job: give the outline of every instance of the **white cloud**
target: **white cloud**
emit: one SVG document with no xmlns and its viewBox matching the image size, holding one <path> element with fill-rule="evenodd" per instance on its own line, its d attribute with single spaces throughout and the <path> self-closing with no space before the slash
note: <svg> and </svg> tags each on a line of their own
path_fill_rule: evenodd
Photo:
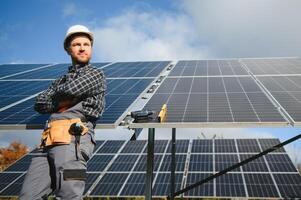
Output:
<svg viewBox="0 0 301 200">
<path fill-rule="evenodd" d="M 207 42 L 210 52 L 219 57 L 256 57 L 279 56 L 297 56 L 301 54 L 301 28 L 300 24 L 301 12 L 301 1 L 297 0 L 289 0 L 285 1 L 279 0 L 231 0 L 223 1 L 215 0 L 205 1 L 193 0 L 187 1 L 182 0 L 182 5 L 187 14 L 191 16 L 196 26 L 197 31 L 203 42 Z"/>
<path fill-rule="evenodd" d="M 73 16 L 77 14 L 77 10 L 75 4 L 73 3 L 67 3 L 69 4 L 65 4 L 65 5 L 62 12 L 63 12 L 63 16 L 64 18 L 67 17 Z"/>
<path fill-rule="evenodd" d="M 125 12 L 118 16 L 107 19 L 103 26 L 98 27 L 96 26 L 93 31 L 95 33 L 94 56 L 96 60 L 120 61 L 149 60 L 189 59 L 206 57 L 207 52 L 206 52 L 204 47 L 200 45 L 194 27 L 191 23 L 190 18 L 183 14 L 175 14 L 167 12 L 153 11 L 146 11 L 142 12 L 132 9 Z"/>
</svg>

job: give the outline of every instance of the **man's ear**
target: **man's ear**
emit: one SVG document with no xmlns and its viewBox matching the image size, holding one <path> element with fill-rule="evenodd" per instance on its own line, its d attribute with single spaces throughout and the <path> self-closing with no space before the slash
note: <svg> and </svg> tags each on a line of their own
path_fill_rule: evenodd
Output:
<svg viewBox="0 0 301 200">
<path fill-rule="evenodd" d="M 66 51 L 68 55 L 72 55 L 70 53 L 70 47 L 68 47 Z"/>
</svg>

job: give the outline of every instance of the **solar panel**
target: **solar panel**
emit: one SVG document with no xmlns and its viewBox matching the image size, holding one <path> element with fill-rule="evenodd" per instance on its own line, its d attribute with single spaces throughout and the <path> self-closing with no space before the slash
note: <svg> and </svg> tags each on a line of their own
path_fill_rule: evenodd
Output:
<svg viewBox="0 0 301 200">
<path fill-rule="evenodd" d="M 245 192 L 242 174 L 234 173 L 228 173 L 217 178 L 216 181 L 216 196 L 231 197 L 241 197 L 246 196 L 246 192 Z"/>
<path fill-rule="evenodd" d="M 125 184 L 123 189 L 122 190 L 120 194 L 120 196 L 144 196 L 145 192 L 145 186 L 144 186 L 146 179 L 146 174 L 144 173 L 132 173 L 129 177 L 129 178 Z"/>
<path fill-rule="evenodd" d="M 118 152 L 121 147 L 124 143 L 126 141 L 120 140 L 114 140 L 110 141 L 106 141 L 106 143 L 96 152 L 99 153 L 109 153 L 113 154 Z"/>
<path fill-rule="evenodd" d="M 279 139 L 258 139 L 260 144 L 261 148 L 263 151 L 280 143 Z M 273 152 L 285 152 L 284 148 L 282 147 L 280 148 Z"/>
<path fill-rule="evenodd" d="M 261 82 L 277 101 L 285 110 L 292 118 L 295 122 L 301 122 L 301 107 L 300 109 L 301 103 L 301 76 L 266 76 L 264 77 L 257 77 L 257 79 Z"/>
<path fill-rule="evenodd" d="M 235 147 L 235 141 L 232 139 L 216 139 L 214 140 L 214 144 L 215 152 L 218 153 L 233 153 L 237 152 L 237 151 Z"/>
<path fill-rule="evenodd" d="M 2 64 L 4 65 L 0 65 L 0 79 L 4 78 L 4 77 L 13 75 L 18 73 L 22 73 L 27 71 L 34 70 L 41 67 L 45 67 L 49 64 Z"/>
<path fill-rule="evenodd" d="M 176 140 L 176 153 L 187 153 L 189 144 L 189 140 Z M 172 143 L 171 141 L 168 146 L 167 153 L 171 153 L 171 149 Z"/>
<path fill-rule="evenodd" d="M 254 139 L 238 139 L 237 142 L 238 147 L 238 151 L 241 153 L 245 153 L 260 152 L 260 149 L 258 144 L 256 140 Z"/>
<path fill-rule="evenodd" d="M 158 175 L 155 181 L 155 184 L 153 188 L 153 195 L 156 196 L 168 196 L 170 193 L 170 173 L 158 173 Z M 177 191 L 181 189 L 181 185 L 183 177 L 183 174 L 181 173 L 175 173 L 175 191 Z"/>
<path fill-rule="evenodd" d="M 201 122 L 205 123 L 212 122 L 230 122 L 233 126 L 233 122 L 241 122 L 260 123 L 264 122 L 269 123 L 280 123 L 285 122 L 285 120 L 265 94 L 251 77 L 247 76 L 239 77 L 214 77 L 210 76 L 206 77 L 172 77 L 170 76 L 165 79 L 156 92 L 144 107 L 145 110 L 160 110 L 163 104 L 167 104 L 168 112 L 166 123 L 170 122 L 177 123 L 181 122 L 192 123 Z"/>
<path fill-rule="evenodd" d="M 192 171 L 197 172 L 195 171 L 201 172 L 205 172 L 209 171 L 212 172 L 213 170 L 213 155 L 205 154 L 191 154 L 190 158 L 189 169 L 190 173 Z"/>
<path fill-rule="evenodd" d="M 153 62 L 118 62 L 106 67 L 103 69 L 106 76 L 111 78 L 124 77 L 154 77 L 158 76 L 163 69 L 171 62 L 168 61 L 157 61 Z"/>
<path fill-rule="evenodd" d="M 284 74 L 301 74 L 301 63 L 300 59 L 294 58 L 278 58 L 274 59 L 241 59 L 241 62 L 255 75 L 270 75 L 275 74 L 273 75 Z"/>
<path fill-rule="evenodd" d="M 208 139 L 205 139 L 201 140 L 193 140 L 192 147 L 192 148 L 191 152 L 194 153 L 206 153 L 213 152 L 213 146 L 212 142 L 214 141 Z"/>
<path fill-rule="evenodd" d="M 141 172 L 145 172 L 147 168 L 147 155 L 145 154 L 143 155 L 141 155 L 141 156 L 138 161 L 138 162 L 135 167 L 134 170 L 135 171 Z M 154 165 L 153 169 L 154 171 L 158 171 L 163 155 L 161 155 L 155 154 L 154 157 Z"/>
<path fill-rule="evenodd" d="M 238 155 L 236 154 L 215 154 L 215 171 L 218 172 L 223 170 L 239 162 Z M 237 168 L 232 171 L 240 171 L 240 168 Z"/>
<path fill-rule="evenodd" d="M 154 145 L 154 153 L 164 153 L 164 152 L 169 141 L 167 140 L 155 140 Z M 145 148 L 144 153 L 147 153 L 147 148 Z"/>
<path fill-rule="evenodd" d="M 279 197 L 279 195 L 275 186 L 273 182 L 272 178 L 270 174 L 255 174 L 251 173 L 253 174 L 244 174 L 245 179 L 249 197 Z"/>
<path fill-rule="evenodd" d="M 301 177 L 293 165 L 285 150 L 281 152 L 273 152 L 239 168 L 217 178 L 203 185 L 184 193 L 184 198 L 253 198 L 258 199 L 277 198 L 300 198 L 301 184 Z M 102 152 L 93 154 L 87 165 L 88 169 L 86 185 L 84 194 L 88 197 L 141 197 L 145 195 L 146 154 L 142 152 L 145 147 L 147 141 L 143 140 L 127 142 L 121 140 L 109 141 L 96 141 L 99 145 L 97 152 Z M 187 186 L 202 180 L 210 175 L 219 171 L 233 164 L 243 160 L 255 154 L 248 152 L 263 146 L 279 142 L 278 139 L 215 139 L 213 140 L 181 140 L 177 143 L 182 144 L 186 152 L 176 153 L 176 190 L 182 189 Z M 0 173 L 0 197 L 18 196 L 30 161 L 33 157 L 45 155 L 34 150 L 9 167 L 6 171 Z M 172 142 L 168 140 L 159 140 L 156 145 L 160 150 L 154 156 L 153 191 L 153 197 L 164 197 L 169 195 L 170 169 L 170 153 L 167 152 L 167 148 Z M 237 150 L 239 145 L 247 145 L 246 152 L 215 152 L 217 144 L 227 150 L 229 145 L 233 145 Z M 187 143 L 195 146 L 204 145 L 204 149 L 196 148 L 197 152 L 192 152 L 192 146 L 186 151 Z"/>
<path fill-rule="evenodd" d="M 0 108 L 2 108 L 25 98 L 38 93 L 39 92 L 46 89 L 50 83 L 49 81 L 0 81 Z"/>
<path fill-rule="evenodd" d="M 211 181 L 209 182 L 204 184 L 188 191 L 189 192 L 184 193 L 184 197 L 191 197 L 195 196 L 202 197 L 214 196 L 214 185 L 213 181 Z M 186 186 L 188 186 L 204 179 L 212 175 L 213 174 L 207 173 L 188 173 L 187 178 Z"/>
<path fill-rule="evenodd" d="M 100 180 L 94 189 L 91 191 L 90 196 L 96 195 L 99 196 L 117 196 L 122 186 L 128 175 L 129 174 L 121 173 L 106 173 Z"/>
</svg>

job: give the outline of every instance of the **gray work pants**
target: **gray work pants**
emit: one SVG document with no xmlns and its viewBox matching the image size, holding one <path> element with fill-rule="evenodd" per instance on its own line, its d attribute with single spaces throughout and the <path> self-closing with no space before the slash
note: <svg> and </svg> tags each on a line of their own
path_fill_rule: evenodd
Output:
<svg viewBox="0 0 301 200">
<path fill-rule="evenodd" d="M 70 179 L 64 180 L 64 170 L 75 170 L 82 169 L 86 170 L 87 166 L 87 159 L 91 157 L 95 144 L 93 133 L 90 132 L 83 136 L 81 136 L 78 154 L 78 161 L 76 155 L 74 137 L 70 145 L 58 145 L 45 149 L 45 155 L 36 157 L 33 158 L 25 178 L 20 195 L 20 200 L 29 200 L 46 199 L 49 194 L 53 192 L 57 200 L 73 200 L 82 199 L 85 186 L 85 182 L 81 180 L 72 180 Z"/>
</svg>

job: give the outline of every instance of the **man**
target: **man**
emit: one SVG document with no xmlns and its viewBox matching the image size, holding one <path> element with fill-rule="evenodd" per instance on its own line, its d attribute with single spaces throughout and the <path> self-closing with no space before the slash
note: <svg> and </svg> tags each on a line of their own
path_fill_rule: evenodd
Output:
<svg viewBox="0 0 301 200">
<path fill-rule="evenodd" d="M 25 178 L 19 199 L 29 200 L 42 199 L 47 199 L 48 194 L 54 194 L 57 199 L 68 199 L 72 200 L 81 199 L 84 191 L 87 162 L 92 154 L 95 145 L 94 134 L 95 123 L 102 113 L 104 108 L 105 77 L 102 71 L 93 67 L 89 64 L 92 55 L 93 35 L 87 27 L 80 25 L 70 26 L 66 34 L 64 42 L 64 48 L 71 58 L 73 64 L 69 68 L 68 73 L 59 78 L 52 83 L 49 88 L 38 95 L 35 104 L 35 110 L 40 113 L 49 113 L 51 114 L 46 127 L 43 133 L 41 148 L 41 156 L 34 157 Z"/>
</svg>

